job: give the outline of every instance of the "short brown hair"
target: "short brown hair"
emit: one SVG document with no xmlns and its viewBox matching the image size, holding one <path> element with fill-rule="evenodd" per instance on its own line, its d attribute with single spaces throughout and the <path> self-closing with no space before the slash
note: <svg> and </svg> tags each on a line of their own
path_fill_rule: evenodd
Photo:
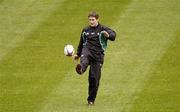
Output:
<svg viewBox="0 0 180 112">
<path fill-rule="evenodd" d="M 99 15 L 94 11 L 93 11 L 89 13 L 88 18 L 91 17 L 95 17 L 97 20 L 99 17 Z"/>
</svg>

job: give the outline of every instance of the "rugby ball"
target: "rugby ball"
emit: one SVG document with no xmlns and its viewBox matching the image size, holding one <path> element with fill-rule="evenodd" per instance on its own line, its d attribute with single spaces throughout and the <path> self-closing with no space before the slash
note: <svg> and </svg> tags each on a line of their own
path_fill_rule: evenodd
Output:
<svg viewBox="0 0 180 112">
<path fill-rule="evenodd" d="M 64 54 L 67 56 L 72 56 L 73 55 L 75 51 L 73 46 L 69 44 L 67 44 L 64 48 Z"/>
</svg>

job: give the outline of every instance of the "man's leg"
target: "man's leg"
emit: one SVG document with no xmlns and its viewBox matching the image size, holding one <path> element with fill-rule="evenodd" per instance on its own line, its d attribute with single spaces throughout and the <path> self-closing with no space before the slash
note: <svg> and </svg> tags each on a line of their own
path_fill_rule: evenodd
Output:
<svg viewBox="0 0 180 112">
<path fill-rule="evenodd" d="M 91 62 L 90 64 L 89 79 L 89 92 L 88 90 L 89 95 L 87 101 L 88 99 L 88 103 L 91 102 L 93 102 L 94 103 L 97 93 L 99 85 L 99 83 L 101 75 L 101 68 L 102 64 L 99 62 L 93 61 L 95 62 Z"/>
<path fill-rule="evenodd" d="M 88 49 L 84 48 L 82 51 L 82 53 L 80 59 L 80 64 L 77 64 L 76 68 L 76 72 L 79 74 L 83 74 L 86 70 L 89 64 L 90 60 L 89 52 Z"/>
</svg>

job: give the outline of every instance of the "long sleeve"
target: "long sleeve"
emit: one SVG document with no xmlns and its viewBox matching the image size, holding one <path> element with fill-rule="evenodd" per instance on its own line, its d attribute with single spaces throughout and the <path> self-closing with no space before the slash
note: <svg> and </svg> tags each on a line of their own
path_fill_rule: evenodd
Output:
<svg viewBox="0 0 180 112">
<path fill-rule="evenodd" d="M 83 34 L 83 30 L 80 37 L 80 39 L 77 51 L 77 54 L 80 58 L 82 50 L 83 46 L 83 36 L 82 38 Z"/>
<path fill-rule="evenodd" d="M 108 35 L 109 33 L 109 39 L 108 37 L 109 40 L 114 41 L 116 37 L 116 32 L 113 30 L 107 27 L 104 27 L 104 30 L 107 31 Z"/>
</svg>

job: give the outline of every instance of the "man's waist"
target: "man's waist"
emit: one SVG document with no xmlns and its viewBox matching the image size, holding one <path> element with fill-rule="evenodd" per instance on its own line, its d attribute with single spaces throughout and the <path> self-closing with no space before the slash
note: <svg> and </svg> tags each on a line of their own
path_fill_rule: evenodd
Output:
<svg viewBox="0 0 180 112">
<path fill-rule="evenodd" d="M 101 47 L 91 46 L 86 46 L 87 49 L 93 54 L 103 54 L 104 56 L 104 52 L 102 48 Z"/>
</svg>

